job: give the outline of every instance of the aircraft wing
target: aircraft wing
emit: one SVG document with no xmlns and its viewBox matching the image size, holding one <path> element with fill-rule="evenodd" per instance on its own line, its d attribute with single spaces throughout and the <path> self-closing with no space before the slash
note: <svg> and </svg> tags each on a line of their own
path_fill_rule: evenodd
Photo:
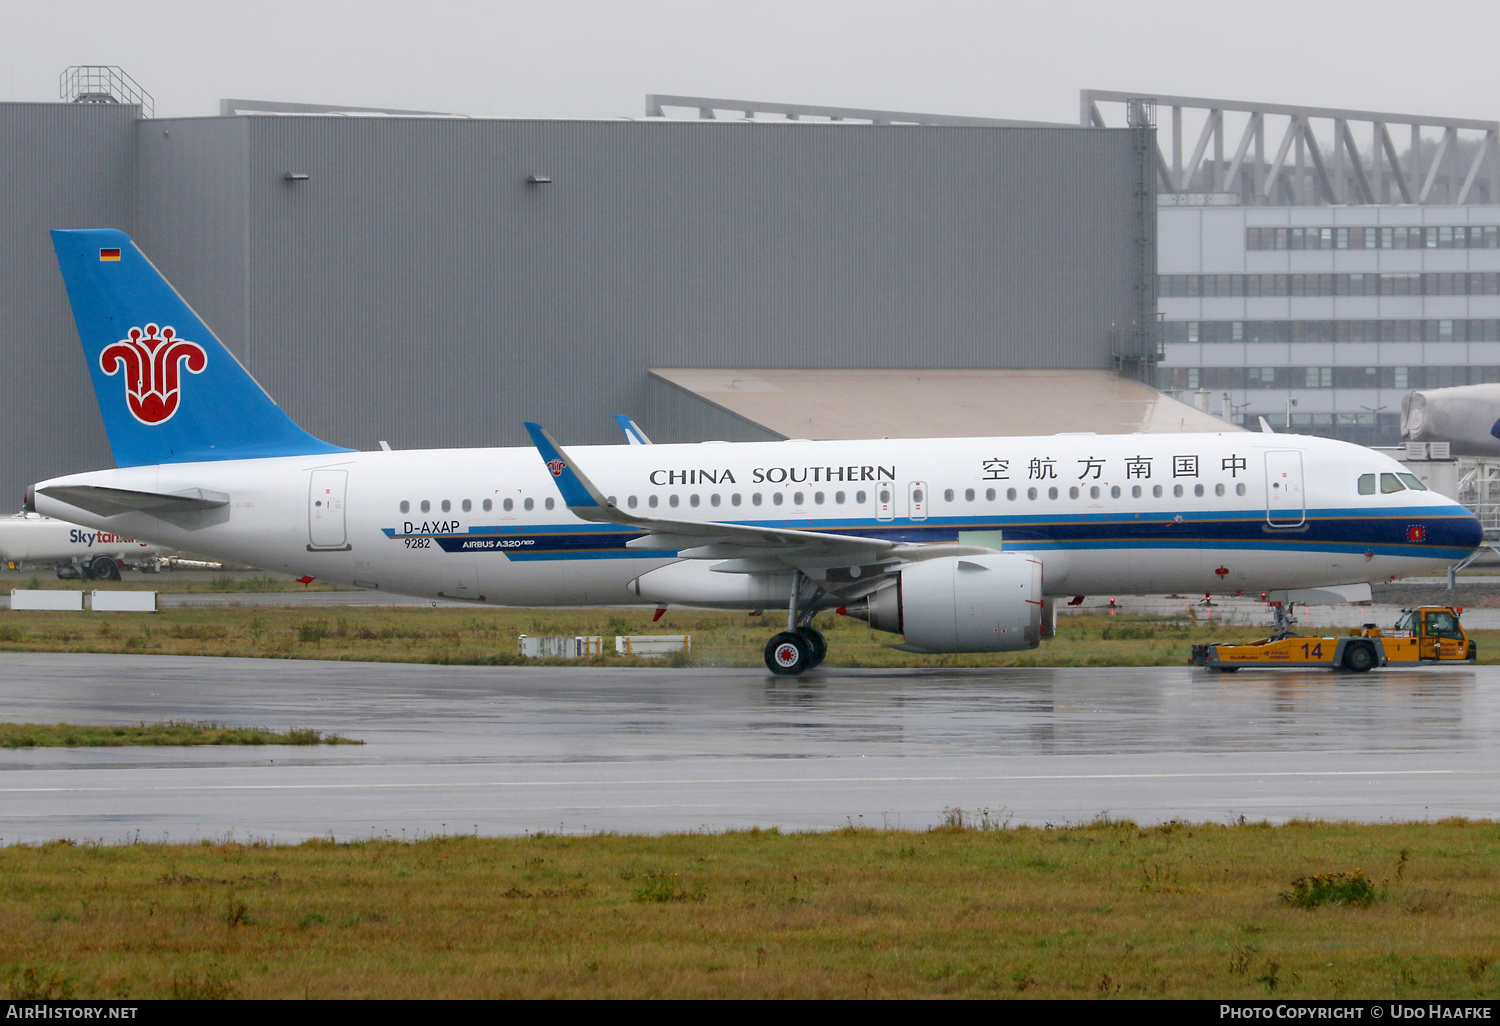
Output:
<svg viewBox="0 0 1500 1026">
<path fill-rule="evenodd" d="M 569 510 L 583 520 L 627 525 L 646 532 L 645 536 L 627 543 L 627 548 L 672 550 L 684 558 L 729 561 L 714 569 L 744 573 L 771 572 L 796 566 L 817 578 L 826 567 L 889 563 L 893 565 L 942 556 L 987 554 L 993 550 L 970 546 L 901 543 L 855 535 L 715 522 L 695 522 L 636 516 L 613 505 L 539 424 L 525 423 Z"/>
</svg>

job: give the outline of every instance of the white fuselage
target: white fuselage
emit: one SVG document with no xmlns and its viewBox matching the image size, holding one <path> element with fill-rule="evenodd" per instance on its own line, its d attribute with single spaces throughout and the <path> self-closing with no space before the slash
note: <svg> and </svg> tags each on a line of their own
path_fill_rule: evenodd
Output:
<svg viewBox="0 0 1500 1026">
<path fill-rule="evenodd" d="M 916 542 L 950 542 L 1032 552 L 1042 560 L 1045 594 L 1229 593 L 1361 583 L 1427 571 L 1460 561 L 1480 543 L 1478 521 L 1446 496 L 1407 488 L 1361 495 L 1356 481 L 1364 474 L 1387 480 L 1403 468 L 1390 458 L 1352 444 L 1301 436 L 1229 432 L 1218 434 L 1018 437 L 571 447 L 574 462 L 625 513 L 681 521 L 721 521 Z M 269 569 L 404 594 L 510 605 L 615 604 L 655 601 L 626 587 L 641 575 L 679 560 L 675 552 L 625 547 L 643 532 L 628 526 L 582 522 L 565 508 L 552 476 L 534 448 L 370 452 L 134 467 L 69 476 L 38 485 L 91 485 L 159 493 L 200 488 L 229 495 L 228 505 L 199 513 L 98 516 L 38 493 L 38 511 L 125 536 Z M 763 601 L 715 601 L 705 593 L 703 604 L 759 606 Z"/>
</svg>

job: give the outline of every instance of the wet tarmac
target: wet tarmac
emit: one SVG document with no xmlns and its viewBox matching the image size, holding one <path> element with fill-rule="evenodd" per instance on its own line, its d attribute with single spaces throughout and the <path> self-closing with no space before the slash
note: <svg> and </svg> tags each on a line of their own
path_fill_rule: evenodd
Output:
<svg viewBox="0 0 1500 1026">
<path fill-rule="evenodd" d="M 239 838 L 279 841 L 461 833 L 714 831 L 755 826 L 800 830 L 860 825 L 925 829 L 955 807 L 1017 824 L 1084 822 L 1104 813 L 1140 821 L 1320 818 L 1380 821 L 1500 816 L 1500 667 L 1428 668 L 1357 676 L 1308 671 L 1242 671 L 1231 676 L 1184 668 L 862 671 L 825 668 L 792 681 L 749 670 L 471 667 L 139 656 L 0 654 L 0 716 L 10 721 L 114 723 L 184 719 L 335 731 L 367 741 L 362 747 L 0 750 L 0 841 Z"/>
</svg>

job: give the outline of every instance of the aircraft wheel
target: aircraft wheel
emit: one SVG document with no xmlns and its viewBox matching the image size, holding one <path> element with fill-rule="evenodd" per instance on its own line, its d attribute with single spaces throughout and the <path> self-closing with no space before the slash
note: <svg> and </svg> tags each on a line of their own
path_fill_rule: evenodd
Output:
<svg viewBox="0 0 1500 1026">
<path fill-rule="evenodd" d="M 100 580 L 120 580 L 120 573 L 118 565 L 110 557 L 101 555 L 94 558 L 89 565 L 89 577 Z"/>
<path fill-rule="evenodd" d="M 808 641 L 800 633 L 782 632 L 772 637 L 765 647 L 765 663 L 772 673 L 778 675 L 798 675 L 810 667 L 811 649 Z"/>
<path fill-rule="evenodd" d="M 1369 644 L 1355 644 L 1348 647 L 1343 660 L 1345 668 L 1353 672 L 1362 673 L 1373 669 L 1377 661 L 1374 651 Z"/>
<path fill-rule="evenodd" d="M 810 653 L 807 668 L 811 669 L 821 664 L 827 656 L 828 647 L 825 637 L 820 631 L 810 626 L 804 626 L 797 629 L 796 633 L 808 643 Z"/>
</svg>

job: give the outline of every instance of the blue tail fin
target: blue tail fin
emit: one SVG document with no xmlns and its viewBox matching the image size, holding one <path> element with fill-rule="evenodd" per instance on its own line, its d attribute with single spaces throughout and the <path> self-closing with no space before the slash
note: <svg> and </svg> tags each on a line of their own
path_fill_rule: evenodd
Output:
<svg viewBox="0 0 1500 1026">
<path fill-rule="evenodd" d="M 282 412 L 123 231 L 100 229 L 51 232 L 53 241 L 116 465 L 122 466 L 346 452 L 307 433 Z"/>
</svg>

